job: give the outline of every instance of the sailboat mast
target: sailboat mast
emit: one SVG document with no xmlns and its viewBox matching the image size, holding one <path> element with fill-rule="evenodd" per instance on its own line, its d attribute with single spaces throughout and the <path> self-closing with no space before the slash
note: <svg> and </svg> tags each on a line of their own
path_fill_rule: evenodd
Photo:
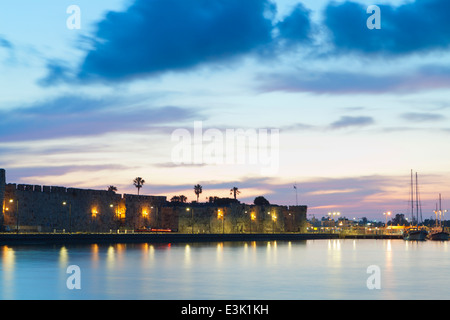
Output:
<svg viewBox="0 0 450 320">
<path fill-rule="evenodd" d="M 443 226 L 442 225 L 442 211 L 441 198 L 441 194 L 439 194 L 439 227 Z"/>
<path fill-rule="evenodd" d="M 414 221 L 414 194 L 413 177 L 413 171 L 411 168 L 411 219 L 412 217 L 411 225 L 411 227 Z"/>
<path fill-rule="evenodd" d="M 417 222 L 417 228 L 419 224 L 419 198 L 418 181 L 418 175 L 416 171 L 416 206 Z"/>
</svg>

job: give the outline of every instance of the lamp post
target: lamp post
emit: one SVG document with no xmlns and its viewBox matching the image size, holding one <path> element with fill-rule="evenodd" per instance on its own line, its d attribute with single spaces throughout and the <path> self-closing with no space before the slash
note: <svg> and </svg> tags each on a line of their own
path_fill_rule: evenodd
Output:
<svg viewBox="0 0 450 320">
<path fill-rule="evenodd" d="M 192 209 L 188 207 L 187 209 L 186 207 L 186 211 L 189 211 L 187 212 L 191 211 L 191 234 L 195 233 L 194 232 L 194 209 Z"/>
<path fill-rule="evenodd" d="M 387 226 L 388 228 L 387 223 L 387 217 L 391 215 L 391 214 L 390 210 L 389 212 L 384 212 L 383 214 L 385 217 L 385 231 L 387 231 Z"/>
<path fill-rule="evenodd" d="M 250 229 L 250 234 L 252 232 L 251 229 L 252 221 L 256 221 L 256 215 L 253 211 L 251 214 Z"/>
<path fill-rule="evenodd" d="M 277 220 L 277 217 L 275 213 L 273 213 L 272 216 L 273 228 L 273 232 L 271 233 L 275 233 L 274 232 L 275 221 Z"/>
<path fill-rule="evenodd" d="M 67 206 L 68 204 L 69 208 L 69 233 L 71 233 L 71 213 L 72 207 L 71 203 L 67 203 L 65 200 L 62 204 L 64 205 L 62 206 Z"/>
<path fill-rule="evenodd" d="M 160 227 L 158 216 L 159 214 L 159 209 L 157 205 L 156 208 L 155 207 L 151 206 L 151 210 L 156 209 L 156 212 L 154 220 L 155 220 L 155 227 L 158 228 Z"/>
<path fill-rule="evenodd" d="M 19 200 L 16 200 L 16 216 L 17 214 L 16 223 L 16 232 L 18 235 L 19 231 Z M 14 200 L 12 199 L 9 200 L 10 203 L 14 203 Z"/>
<path fill-rule="evenodd" d="M 221 219 L 222 221 L 222 232 L 224 235 L 224 215 L 221 209 L 218 209 L 218 219 Z"/>
</svg>

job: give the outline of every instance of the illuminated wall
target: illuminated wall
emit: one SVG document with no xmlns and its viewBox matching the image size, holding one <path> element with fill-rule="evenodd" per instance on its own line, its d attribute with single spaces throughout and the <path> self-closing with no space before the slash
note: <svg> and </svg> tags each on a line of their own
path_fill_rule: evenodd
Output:
<svg viewBox="0 0 450 320">
<path fill-rule="evenodd" d="M 104 190 L 92 190 L 51 186 L 5 184 L 5 170 L 0 170 L 0 198 L 3 207 L 0 225 L 7 226 L 11 231 L 16 230 L 18 224 L 20 232 L 31 231 L 54 232 L 117 232 L 117 230 L 132 230 L 148 228 L 177 230 L 181 233 L 247 233 L 306 232 L 306 206 L 280 206 L 276 205 L 258 206 L 234 203 L 224 206 L 206 203 L 190 204 L 178 204 L 168 203 L 165 196 L 155 196 L 120 194 Z"/>
<path fill-rule="evenodd" d="M 306 220 L 307 206 L 290 206 L 292 207 L 274 205 L 260 206 L 241 204 L 232 204 L 223 207 L 219 206 L 198 204 L 191 207 L 180 207 L 176 209 L 179 222 L 179 231 L 182 233 L 250 233 L 295 232 L 306 232 Z"/>
<path fill-rule="evenodd" d="M 132 229 L 138 228 L 148 222 L 143 219 L 142 213 L 143 208 L 156 208 L 166 202 L 166 197 L 123 195 L 101 190 L 91 190 L 50 186 L 42 186 L 7 184 L 5 190 L 5 206 L 3 210 L 4 225 L 9 226 L 10 230 L 16 229 L 18 219 L 21 231 L 44 231 L 51 232 L 55 231 L 90 232 L 107 232 L 125 228 Z M 150 210 L 147 219 L 153 219 Z"/>
<path fill-rule="evenodd" d="M 5 206 L 5 192 L 6 178 L 6 174 L 4 169 L 0 169 L 0 207 L 2 210 L 0 213 L 0 226 L 2 225 L 3 221 L 3 213 Z"/>
</svg>

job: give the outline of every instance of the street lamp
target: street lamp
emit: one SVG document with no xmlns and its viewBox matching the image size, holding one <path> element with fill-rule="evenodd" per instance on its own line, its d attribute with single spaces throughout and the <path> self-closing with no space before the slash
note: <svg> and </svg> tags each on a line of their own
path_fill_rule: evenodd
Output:
<svg viewBox="0 0 450 320">
<path fill-rule="evenodd" d="M 277 219 L 277 217 L 275 213 L 272 214 L 273 229 L 273 234 L 274 232 L 274 226 Z"/>
<path fill-rule="evenodd" d="M 195 233 L 194 232 L 194 219 L 193 221 L 194 215 L 194 209 L 190 210 L 192 209 L 188 207 L 187 209 L 186 207 L 186 211 L 189 211 L 187 212 L 191 211 L 191 234 Z"/>
<path fill-rule="evenodd" d="M 250 233 L 252 233 L 251 226 L 252 228 L 252 221 L 256 221 L 256 214 L 253 212 L 251 212 L 250 219 Z"/>
<path fill-rule="evenodd" d="M 390 210 L 389 212 L 384 212 L 383 214 L 385 217 L 385 227 L 387 230 L 387 217 L 391 215 L 391 214 Z"/>
<path fill-rule="evenodd" d="M 224 235 L 224 215 L 221 209 L 218 209 L 218 219 L 221 219 L 222 221 L 222 232 Z"/>
<path fill-rule="evenodd" d="M 69 233 L 71 233 L 71 215 L 72 207 L 71 203 L 67 203 L 65 200 L 62 204 L 63 206 L 67 206 L 68 204 L 69 208 Z"/>
<path fill-rule="evenodd" d="M 17 214 L 16 223 L 16 231 L 18 235 L 19 232 L 19 200 L 16 200 L 16 216 Z M 14 200 L 12 199 L 9 200 L 10 203 L 14 203 Z"/>
</svg>

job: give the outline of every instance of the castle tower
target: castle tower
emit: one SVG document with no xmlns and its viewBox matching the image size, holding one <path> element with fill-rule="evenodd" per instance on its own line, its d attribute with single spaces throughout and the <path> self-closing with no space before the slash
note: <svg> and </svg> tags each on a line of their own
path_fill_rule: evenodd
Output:
<svg viewBox="0 0 450 320">
<path fill-rule="evenodd" d="M 0 215 L 0 223 L 2 223 L 3 219 L 3 211 L 5 194 L 6 180 L 6 173 L 4 169 L 0 169 L 0 210 L 1 208 Z"/>
</svg>

